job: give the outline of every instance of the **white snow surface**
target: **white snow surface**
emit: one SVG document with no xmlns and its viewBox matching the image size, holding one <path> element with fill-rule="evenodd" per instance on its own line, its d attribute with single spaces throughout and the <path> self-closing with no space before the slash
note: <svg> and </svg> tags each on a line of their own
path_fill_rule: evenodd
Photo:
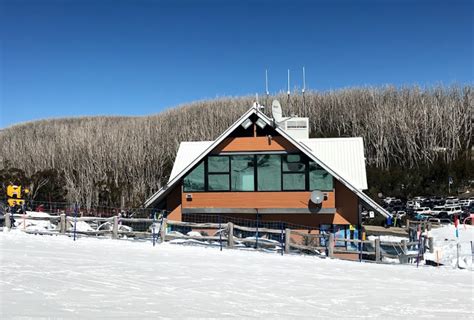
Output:
<svg viewBox="0 0 474 320">
<path fill-rule="evenodd" d="M 460 224 L 458 227 L 458 237 L 456 237 L 456 227 L 453 225 L 447 225 L 440 228 L 434 228 L 429 232 L 429 236 L 433 237 L 434 243 L 434 253 L 425 253 L 425 259 L 440 263 L 446 265 L 456 266 L 457 265 L 462 268 L 467 268 L 472 269 L 473 265 L 472 266 L 473 255 L 471 242 L 474 241 L 474 226 Z M 459 243 L 459 258 L 457 247 Z"/>
<path fill-rule="evenodd" d="M 88 238 L 80 237 L 75 243 L 70 237 L 29 235 L 17 230 L 0 233 L 0 319 L 52 318 L 81 319 L 345 319 L 361 318 L 382 319 L 473 319 L 473 272 L 445 267 L 438 268 L 426 266 L 418 268 L 408 265 L 386 265 L 327 259 L 297 255 L 284 255 L 256 252 L 165 244 L 153 245 L 149 242 Z"/>
</svg>

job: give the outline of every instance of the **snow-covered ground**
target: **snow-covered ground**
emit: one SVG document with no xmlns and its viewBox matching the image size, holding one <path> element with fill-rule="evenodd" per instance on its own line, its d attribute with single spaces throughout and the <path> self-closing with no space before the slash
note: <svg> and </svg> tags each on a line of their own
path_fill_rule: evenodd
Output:
<svg viewBox="0 0 474 320">
<path fill-rule="evenodd" d="M 441 228 L 434 228 L 429 232 L 429 236 L 433 237 L 434 241 L 434 253 L 430 254 L 430 253 L 425 254 L 425 259 L 440 263 L 444 265 L 458 266 L 462 268 L 467 268 L 472 269 L 473 250 L 471 241 L 474 241 L 474 226 L 461 224 L 458 227 L 457 233 L 459 237 L 456 237 L 456 229 L 454 225 L 448 225 Z M 459 253 L 457 247 L 459 243 Z"/>
<path fill-rule="evenodd" d="M 169 318 L 176 319 L 253 319 L 335 319 L 369 318 L 376 319 L 473 319 L 473 272 L 445 267 L 438 268 L 425 266 L 418 268 L 407 265 L 386 265 L 333 260 L 307 256 L 285 255 L 229 250 L 220 251 L 216 248 L 191 247 L 168 244 L 154 246 L 149 242 L 85 238 L 80 238 L 75 242 L 67 236 L 45 236 L 29 235 L 17 230 L 0 233 L 0 319 L 20 318 L 133 319 Z"/>
</svg>

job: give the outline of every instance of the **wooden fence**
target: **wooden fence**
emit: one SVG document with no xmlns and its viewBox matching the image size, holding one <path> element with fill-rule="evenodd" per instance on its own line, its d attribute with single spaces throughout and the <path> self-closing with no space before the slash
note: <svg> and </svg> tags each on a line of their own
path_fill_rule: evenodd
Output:
<svg viewBox="0 0 474 320">
<path fill-rule="evenodd" d="M 27 233 L 40 234 L 54 234 L 98 236 L 110 235 L 114 240 L 124 236 L 138 238 L 151 238 L 160 242 L 170 241 L 180 239 L 184 240 L 213 241 L 228 248 L 247 246 L 253 246 L 257 249 L 273 248 L 277 251 L 281 251 L 285 253 L 309 253 L 325 255 L 331 258 L 338 258 L 345 254 L 353 254 L 358 259 L 366 259 L 377 262 L 382 262 L 384 257 L 395 259 L 399 259 L 400 263 L 408 263 L 415 258 L 422 258 L 424 251 L 419 250 L 427 247 L 433 251 L 433 241 L 431 237 L 420 245 L 420 241 L 383 242 L 377 237 L 375 241 L 343 238 L 335 238 L 333 233 L 323 234 L 312 234 L 298 230 L 261 228 L 242 226 L 230 222 L 226 223 L 196 223 L 170 220 L 166 219 L 126 218 L 115 216 L 109 218 L 97 217 L 73 217 L 62 214 L 55 216 L 34 217 L 25 215 L 6 213 L 5 218 L 5 229 L 12 228 L 11 217 L 18 219 L 17 228 Z M 73 228 L 74 222 L 81 222 L 108 223 L 111 228 L 104 230 L 79 230 Z M 173 226 L 190 228 L 192 230 L 218 230 L 212 235 L 187 235 L 175 232 L 168 232 L 168 228 Z M 53 230 L 29 230 L 26 226 L 27 220 L 39 220 L 57 224 Z M 121 224 L 133 224 L 140 223 L 148 225 L 145 231 L 133 231 L 121 230 Z M 280 241 L 271 241 L 260 238 L 262 234 L 280 235 Z M 398 247 L 400 251 L 393 255 L 382 250 L 384 246 Z M 238 237 L 234 235 L 239 232 L 254 233 L 255 237 Z M 315 240 L 316 244 L 300 244 L 294 238 L 306 239 L 311 243 Z M 417 246 L 417 253 L 408 253 L 411 246 Z M 345 243 L 343 248 L 336 246 L 336 243 Z M 349 244 L 352 249 L 347 249 Z"/>
</svg>

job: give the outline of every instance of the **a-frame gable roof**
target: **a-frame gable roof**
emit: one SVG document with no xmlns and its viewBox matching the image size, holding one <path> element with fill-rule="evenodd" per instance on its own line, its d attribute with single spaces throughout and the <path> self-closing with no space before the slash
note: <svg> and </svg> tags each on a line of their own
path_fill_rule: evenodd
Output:
<svg viewBox="0 0 474 320">
<path fill-rule="evenodd" d="M 317 157 L 314 154 L 310 148 L 304 144 L 297 141 L 281 128 L 277 126 L 274 126 L 272 119 L 268 118 L 264 113 L 258 110 L 258 107 L 252 107 L 246 112 L 232 125 L 226 130 L 215 140 L 185 168 L 175 176 L 163 187 L 145 202 L 145 206 L 148 207 L 160 200 L 169 193 L 178 182 L 196 165 L 222 142 L 226 138 L 247 119 L 253 114 L 255 114 L 269 126 L 273 126 L 278 133 L 298 149 L 328 172 L 335 178 L 358 196 L 365 204 L 386 217 L 391 216 L 392 215 L 379 205 L 367 195 L 357 188 L 355 187 Z"/>
<path fill-rule="evenodd" d="M 148 199 L 147 199 L 145 203 L 145 207 L 148 207 L 167 194 L 171 190 L 173 186 L 177 183 L 197 164 L 208 154 L 214 149 L 226 138 L 247 119 L 253 114 L 257 112 L 256 108 L 252 107 L 246 112 L 235 122 L 216 139 L 184 169 L 166 184 L 157 192 Z"/>
</svg>

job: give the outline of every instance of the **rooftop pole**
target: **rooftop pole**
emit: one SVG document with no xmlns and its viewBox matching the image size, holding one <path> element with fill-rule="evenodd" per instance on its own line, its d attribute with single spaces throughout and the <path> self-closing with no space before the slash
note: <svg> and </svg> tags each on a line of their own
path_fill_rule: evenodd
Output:
<svg viewBox="0 0 474 320">
<path fill-rule="evenodd" d="M 290 69 L 288 69 L 287 84 L 287 103 L 290 108 Z"/>
<path fill-rule="evenodd" d="M 268 86 L 268 72 L 266 68 L 265 73 L 265 81 L 266 97 L 265 106 L 268 106 L 269 93 Z"/>
<path fill-rule="evenodd" d="M 306 90 L 305 85 L 305 68 L 303 65 L 303 86 L 302 90 L 303 104 L 303 109 L 306 115 L 305 104 L 305 88 Z"/>
</svg>

